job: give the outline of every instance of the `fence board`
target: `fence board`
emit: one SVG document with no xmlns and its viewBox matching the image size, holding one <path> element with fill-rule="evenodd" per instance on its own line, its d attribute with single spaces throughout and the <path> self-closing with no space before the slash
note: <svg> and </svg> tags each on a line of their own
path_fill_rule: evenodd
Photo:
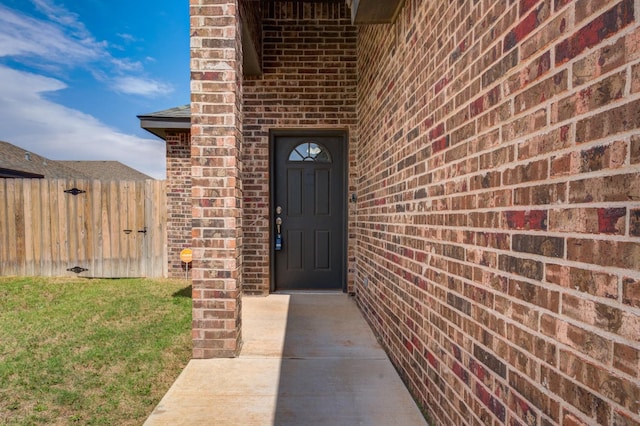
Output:
<svg viewBox="0 0 640 426">
<path fill-rule="evenodd" d="M 99 228 L 101 221 L 100 216 L 101 212 L 99 204 L 96 209 L 96 198 L 99 203 L 99 197 L 101 193 L 101 188 L 100 181 L 92 181 L 91 190 L 87 195 L 84 206 L 85 207 L 86 223 L 85 229 L 88 249 L 87 254 L 88 268 L 93 271 L 96 276 L 101 276 L 102 272 L 102 268 L 97 268 L 100 263 L 95 260 L 100 257 L 98 253 L 100 245 L 99 239 L 102 232 Z M 93 232 L 90 230 L 96 230 Z"/>
<path fill-rule="evenodd" d="M 111 239 L 112 243 L 113 256 L 112 258 L 115 262 L 115 269 L 118 275 L 127 278 L 126 269 L 124 265 L 125 252 L 126 248 L 123 243 L 123 239 L 121 233 L 124 235 L 124 229 L 127 229 L 126 224 L 125 215 L 119 215 L 120 211 L 128 209 L 126 205 L 125 206 L 126 198 L 121 191 L 121 182 L 112 182 L 113 189 L 111 193 L 112 195 L 112 202 L 110 206 L 111 227 L 112 235 Z"/>
<path fill-rule="evenodd" d="M 66 206 L 66 196 L 62 191 L 65 189 L 63 183 L 58 180 L 53 181 L 52 193 L 55 199 L 54 214 L 55 222 L 52 223 L 52 231 L 56 231 L 52 236 L 52 240 L 55 246 L 54 253 L 56 257 L 54 260 L 54 274 L 59 275 L 65 275 L 65 266 L 68 267 L 70 259 L 69 260 L 68 232 L 67 225 L 65 218 L 68 214 Z"/>
<path fill-rule="evenodd" d="M 149 255 L 149 260 L 146 264 L 152 269 L 148 272 L 154 276 L 159 275 L 164 277 L 168 276 L 168 254 L 166 233 L 167 215 L 167 199 L 164 181 L 146 181 L 147 191 L 145 211 L 148 216 L 145 220 L 146 223 L 153 223 L 158 225 L 149 230 L 152 238 L 147 242 L 149 249 L 145 252 Z"/>
<path fill-rule="evenodd" d="M 165 183 L 161 181 L 111 181 L 16 179 L 0 179 L 0 275 L 18 275 L 65 276 L 76 275 L 68 270 L 76 266 L 87 269 L 78 275 L 90 277 L 165 277 L 167 273 L 166 226 L 166 204 Z M 76 195 L 62 192 L 73 187 L 87 192 Z"/>
<path fill-rule="evenodd" d="M 147 225 L 146 224 L 144 212 L 145 209 L 146 189 L 144 181 L 138 181 L 136 184 L 136 192 L 138 195 L 134 198 L 135 208 L 135 221 L 137 225 L 137 231 L 146 230 Z M 147 247 L 146 242 L 150 237 L 147 232 L 143 233 L 137 232 L 136 239 L 136 246 L 139 251 L 140 255 L 139 261 L 141 266 L 140 272 L 142 275 L 146 275 L 147 265 L 146 267 L 147 255 Z"/>
<path fill-rule="evenodd" d="M 94 233 L 89 231 L 96 228 L 93 225 L 93 214 L 91 214 L 91 207 L 92 195 L 95 190 L 95 184 L 91 181 L 87 181 L 87 193 L 83 195 L 82 202 L 79 206 L 82 218 L 79 237 L 79 243 L 82 248 L 79 254 L 80 256 L 79 261 L 88 265 L 88 269 L 95 271 L 93 261 Z"/>
<path fill-rule="evenodd" d="M 131 201 L 129 185 L 125 182 L 120 182 L 122 198 L 121 199 L 122 204 L 126 207 L 126 214 L 121 216 L 121 243 L 122 255 L 121 253 L 122 266 L 125 276 L 129 277 L 133 275 L 132 272 L 131 258 L 136 255 L 131 241 L 134 240 L 137 233 L 136 225 L 132 219 L 132 211 L 133 207 Z M 122 230 L 127 229 L 131 230 L 131 233 L 125 234 Z"/>
<path fill-rule="evenodd" d="M 50 181 L 48 180 L 41 180 L 40 193 L 41 203 L 40 220 L 42 225 L 41 230 L 41 250 L 40 275 L 49 276 L 53 275 L 53 255 L 52 236 L 51 229 L 52 225 L 51 216 L 51 212 Z"/>
<path fill-rule="evenodd" d="M 8 228 L 7 220 L 6 207 L 6 203 L 2 203 L 0 206 L 0 275 L 4 274 L 5 269 L 9 259 L 7 254 L 8 248 L 8 237 L 7 232 L 3 232 Z M 7 194 L 5 185 L 0 185 L 0 200 L 7 200 Z"/>
<path fill-rule="evenodd" d="M 138 233 L 137 247 L 140 252 L 140 263 L 142 267 L 140 272 L 144 275 L 146 275 L 149 268 L 147 267 L 148 255 L 148 247 L 146 243 L 152 237 L 148 232 L 151 227 L 147 225 L 145 218 L 146 196 L 146 186 L 144 180 L 136 182 L 138 196 L 135 197 L 136 209 L 136 221 L 139 230 L 144 230 L 144 233 Z"/>
<path fill-rule="evenodd" d="M 20 237 L 17 231 L 20 224 L 19 216 L 22 214 L 17 211 L 16 205 L 18 197 L 17 193 L 21 188 L 18 182 L 13 182 L 9 190 L 9 202 L 7 211 L 10 225 L 12 223 L 9 233 L 10 264 L 14 272 L 20 270 L 20 265 L 18 264 L 21 254 L 19 251 L 19 244 L 18 239 L 24 239 Z"/>
<path fill-rule="evenodd" d="M 41 258 L 41 233 L 42 223 L 40 213 L 42 210 L 40 203 L 40 197 L 41 191 L 40 184 L 40 180 L 35 180 L 30 190 L 30 207 L 29 212 L 32 216 L 27 222 L 31 224 L 32 237 L 26 239 L 29 246 L 32 258 L 26 262 L 29 268 L 26 272 L 30 275 L 34 275 L 37 267 L 38 269 Z"/>
<path fill-rule="evenodd" d="M 49 209 L 48 224 L 48 229 L 44 231 L 48 234 L 51 242 L 51 251 L 50 276 L 62 275 L 56 269 L 60 261 L 60 250 L 59 223 L 58 219 L 59 209 L 58 205 L 57 182 L 56 180 L 48 180 L 48 192 L 43 194 L 43 197 L 47 197 L 49 200 Z"/>
<path fill-rule="evenodd" d="M 136 198 L 144 197 L 140 185 L 136 182 L 126 184 L 130 187 L 126 190 L 127 198 L 127 226 L 132 229 L 132 233 L 128 235 L 126 239 L 127 247 L 127 273 L 131 276 L 137 276 L 142 275 L 140 268 L 140 263 L 143 247 L 142 248 L 143 235 L 138 232 L 144 227 L 144 223 L 138 221 Z"/>
<path fill-rule="evenodd" d="M 102 269 L 104 274 L 108 270 L 112 270 L 112 262 L 111 237 L 109 217 L 109 196 L 111 183 L 107 182 L 102 184 L 101 193 L 100 209 L 101 213 L 101 221 L 102 221 L 100 230 L 102 235 L 102 255 L 99 270 Z"/>
<path fill-rule="evenodd" d="M 32 226 L 25 226 L 25 229 L 23 243 L 24 266 L 27 274 L 33 274 L 33 239 L 34 238 Z M 22 196 L 21 200 L 24 207 L 22 210 L 22 219 L 25 225 L 32 223 L 32 208 L 31 189 L 32 185 L 23 185 Z"/>
<path fill-rule="evenodd" d="M 24 230 L 25 225 L 24 218 L 24 211 L 21 207 L 23 203 L 23 186 L 21 181 L 17 181 L 14 190 L 14 201 L 13 208 L 15 216 L 15 225 L 17 231 L 19 229 Z M 16 232 L 15 237 L 15 251 L 17 254 L 16 268 L 24 269 L 25 263 L 25 233 L 24 232 Z"/>
</svg>

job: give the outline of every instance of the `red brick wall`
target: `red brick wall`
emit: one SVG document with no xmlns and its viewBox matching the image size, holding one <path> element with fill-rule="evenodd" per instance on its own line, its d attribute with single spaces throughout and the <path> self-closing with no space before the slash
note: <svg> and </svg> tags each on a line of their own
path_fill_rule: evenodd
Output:
<svg viewBox="0 0 640 426">
<path fill-rule="evenodd" d="M 185 248 L 191 248 L 191 165 L 190 132 L 168 132 L 166 139 L 167 183 L 167 224 L 168 276 L 172 278 L 185 278 L 185 265 L 180 259 L 180 252 Z"/>
<path fill-rule="evenodd" d="M 269 234 L 271 213 L 269 209 L 269 129 L 345 129 L 348 133 L 351 149 L 357 142 L 356 119 L 356 30 L 350 23 L 350 15 L 343 3 L 307 3 L 295 2 L 264 2 L 263 7 L 263 76 L 244 78 L 244 141 L 242 178 L 244 187 L 244 251 L 243 290 L 248 293 L 267 294 L 270 286 L 269 261 L 271 255 Z M 350 154 L 350 181 L 354 183 L 356 173 L 355 154 L 352 148 Z M 349 258 L 354 261 L 354 243 L 349 244 Z M 350 214 L 351 229 L 355 215 Z M 354 192 L 353 183 L 348 191 Z M 353 282 L 352 272 L 348 281 Z"/>
<path fill-rule="evenodd" d="M 357 299 L 415 394 L 437 424 L 585 424 L 624 425 L 640 423 L 640 38 L 638 1 L 562 0 L 477 1 L 407 0 L 395 24 L 360 27 L 358 39 L 358 205 L 356 235 Z"/>
</svg>

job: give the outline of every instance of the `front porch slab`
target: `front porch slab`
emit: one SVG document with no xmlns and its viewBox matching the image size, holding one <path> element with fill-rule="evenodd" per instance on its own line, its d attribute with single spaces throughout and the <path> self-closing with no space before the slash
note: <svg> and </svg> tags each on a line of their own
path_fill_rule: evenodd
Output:
<svg viewBox="0 0 640 426">
<path fill-rule="evenodd" d="M 243 298 L 243 335 L 245 340 L 239 357 L 231 359 L 192 360 L 146 422 L 146 426 L 190 424 L 245 425 L 301 425 L 356 424 L 377 425 L 402 424 L 420 425 L 426 424 L 419 410 L 352 299 L 343 293 L 294 293 Z"/>
</svg>

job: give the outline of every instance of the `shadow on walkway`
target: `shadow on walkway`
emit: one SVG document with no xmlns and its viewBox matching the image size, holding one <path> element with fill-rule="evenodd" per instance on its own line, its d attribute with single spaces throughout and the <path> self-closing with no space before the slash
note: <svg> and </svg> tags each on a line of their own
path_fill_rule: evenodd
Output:
<svg viewBox="0 0 640 426">
<path fill-rule="evenodd" d="M 400 425 L 426 425 L 422 415 L 352 299 L 342 293 L 293 293 L 289 294 L 273 294 L 267 297 L 243 297 L 243 347 L 239 358 L 230 359 L 192 360 L 148 419 L 145 425 Z"/>
</svg>

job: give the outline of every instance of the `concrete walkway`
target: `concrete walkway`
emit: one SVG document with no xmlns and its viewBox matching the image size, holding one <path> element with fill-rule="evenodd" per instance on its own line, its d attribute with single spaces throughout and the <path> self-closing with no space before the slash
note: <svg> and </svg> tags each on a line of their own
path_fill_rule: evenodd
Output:
<svg viewBox="0 0 640 426">
<path fill-rule="evenodd" d="M 239 357 L 231 359 L 192 360 L 147 420 L 144 425 L 296 425 L 426 425 L 425 420 L 352 299 L 343 293 L 293 293 L 289 294 L 273 294 L 267 297 L 243 297 L 243 347 Z"/>
</svg>

